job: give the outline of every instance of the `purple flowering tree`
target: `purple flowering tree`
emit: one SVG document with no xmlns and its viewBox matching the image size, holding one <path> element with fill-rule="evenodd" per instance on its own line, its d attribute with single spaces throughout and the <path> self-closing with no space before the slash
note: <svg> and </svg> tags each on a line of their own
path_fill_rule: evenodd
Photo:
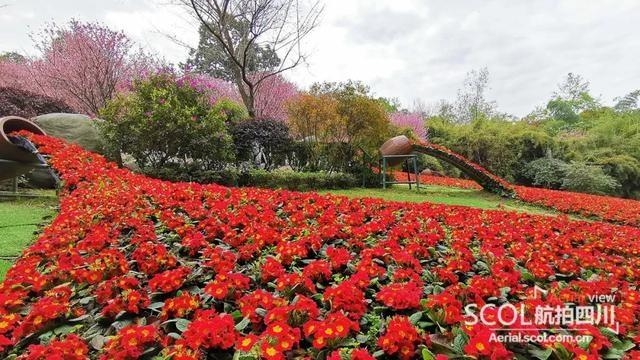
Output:
<svg viewBox="0 0 640 360">
<path fill-rule="evenodd" d="M 427 141 L 427 130 L 425 125 L 425 121 L 423 117 L 420 113 L 413 112 L 397 112 L 391 114 L 390 119 L 391 123 L 396 126 L 400 128 L 406 128 L 411 129 L 413 133 L 418 139 Z"/>
</svg>

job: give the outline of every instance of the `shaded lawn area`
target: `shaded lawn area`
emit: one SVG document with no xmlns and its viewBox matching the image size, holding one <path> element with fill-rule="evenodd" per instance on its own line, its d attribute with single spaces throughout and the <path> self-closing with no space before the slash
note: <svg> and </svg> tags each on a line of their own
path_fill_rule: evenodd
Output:
<svg viewBox="0 0 640 360">
<path fill-rule="evenodd" d="M 450 205 L 457 205 L 473 207 L 484 209 L 496 209 L 507 210 L 537 214 L 558 214 L 557 212 L 539 207 L 530 205 L 514 199 L 506 199 L 494 194 L 479 190 L 473 190 L 433 185 L 421 185 L 419 191 L 414 188 L 409 189 L 407 185 L 394 185 L 393 187 L 385 189 L 374 188 L 370 189 L 360 188 L 341 190 L 328 190 L 319 192 L 352 197 L 367 197 L 380 198 L 392 201 L 415 202 L 429 202 Z"/>
<path fill-rule="evenodd" d="M 40 224 L 47 223 L 55 213 L 55 207 L 57 200 L 52 191 L 47 197 L 39 198 L 0 199 L 0 279 L 3 279 L 8 269 L 12 264 L 13 260 L 33 241 L 35 237 L 34 233 L 38 230 Z"/>
</svg>

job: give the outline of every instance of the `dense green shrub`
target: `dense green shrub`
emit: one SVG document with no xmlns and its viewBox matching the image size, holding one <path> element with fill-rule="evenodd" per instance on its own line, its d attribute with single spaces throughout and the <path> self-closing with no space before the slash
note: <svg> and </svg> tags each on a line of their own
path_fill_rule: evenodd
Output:
<svg viewBox="0 0 640 360">
<path fill-rule="evenodd" d="M 266 170 L 271 170 L 284 165 L 288 155 L 292 149 L 292 141 L 288 127 L 284 122 L 276 120 L 264 119 L 258 120 L 249 120 L 240 122 L 233 127 L 231 131 L 236 151 L 236 159 L 240 161 L 247 161 L 256 167 L 262 167 Z"/>
<path fill-rule="evenodd" d="M 516 181 L 521 180 L 523 167 L 528 163 L 534 160 L 545 156 L 547 150 L 555 148 L 555 140 L 541 128 L 524 122 L 515 122 L 502 119 L 480 119 L 467 124 L 454 124 L 441 119 L 434 118 L 429 121 L 429 127 L 430 141 L 443 145 L 479 164 L 500 176 L 510 181 Z"/>
<path fill-rule="evenodd" d="M 523 175 L 529 180 L 531 185 L 541 186 L 553 189 L 559 189 L 562 185 L 568 170 L 568 164 L 563 161 L 562 160 L 550 157 L 544 157 L 533 161 L 526 164 L 523 170 Z"/>
<path fill-rule="evenodd" d="M 100 116 L 106 121 L 101 125 L 101 130 L 111 154 L 118 160 L 121 153 L 128 153 L 133 157 L 139 167 L 151 173 L 159 171 L 164 168 L 178 169 L 195 167 L 202 170 L 218 170 L 224 168 L 234 158 L 232 138 L 228 133 L 226 123 L 238 121 L 237 117 L 244 116 L 233 103 L 221 102 L 212 108 L 209 104 L 207 97 L 186 83 L 177 83 L 175 76 L 168 74 L 159 74 L 134 82 L 132 93 L 118 96 L 111 101 L 100 111 Z"/>
<path fill-rule="evenodd" d="M 417 170 L 420 174 L 423 171 L 428 169 L 436 172 L 443 173 L 444 171 L 443 165 L 441 164 L 439 160 L 431 156 L 418 153 L 416 160 Z M 413 162 L 410 158 L 409 161 L 402 163 L 402 171 L 407 171 L 414 172 Z"/>
<path fill-rule="evenodd" d="M 578 162 L 572 162 L 567 168 L 565 177 L 562 184 L 562 189 L 580 192 L 599 194 L 613 194 L 619 189 L 620 185 L 614 178 L 605 174 L 602 168 Z"/>
<path fill-rule="evenodd" d="M 241 185 L 271 188 L 279 188 L 291 190 L 298 190 L 302 191 L 320 189 L 341 189 L 354 187 L 358 185 L 358 180 L 353 174 L 339 173 L 315 172 L 297 172 L 289 170 L 278 170 L 269 172 L 262 170 L 250 170 L 248 173 L 244 174 L 241 180 Z"/>
<path fill-rule="evenodd" d="M 141 169 L 146 174 L 152 177 L 170 181 L 193 182 L 205 184 L 215 183 L 226 186 L 247 186 L 305 191 L 320 189 L 342 189 L 360 186 L 362 179 L 352 174 L 319 172 L 297 172 L 290 170 L 283 170 L 267 171 L 260 169 L 253 169 L 242 171 L 232 167 L 219 170 L 205 170 L 192 166 L 186 167 L 169 166 L 161 169 Z M 379 178 L 376 173 L 376 181 L 379 182 Z"/>
<path fill-rule="evenodd" d="M 222 98 L 215 103 L 212 108 L 211 112 L 215 114 L 219 117 L 223 119 L 228 128 L 231 128 L 243 121 L 248 119 L 248 114 L 246 108 L 242 105 L 226 98 Z"/>
<path fill-rule="evenodd" d="M 314 156 L 314 150 L 315 144 L 310 142 L 302 141 L 293 141 L 290 146 L 291 150 L 288 155 L 288 163 L 290 167 L 296 171 L 303 171 L 308 168 L 308 164 L 313 161 L 311 160 Z"/>
<path fill-rule="evenodd" d="M 238 186 L 241 175 L 240 171 L 232 167 L 215 170 L 207 170 L 193 165 L 184 167 L 173 164 L 159 169 L 147 168 L 140 170 L 148 176 L 160 179 L 177 182 L 195 182 L 203 184 L 209 184 L 213 183 L 226 186 Z"/>
</svg>

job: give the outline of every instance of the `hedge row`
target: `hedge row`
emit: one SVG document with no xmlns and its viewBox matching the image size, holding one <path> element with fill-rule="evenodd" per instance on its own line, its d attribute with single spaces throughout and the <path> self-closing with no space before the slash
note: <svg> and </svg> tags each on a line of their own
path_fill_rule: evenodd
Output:
<svg viewBox="0 0 640 360">
<path fill-rule="evenodd" d="M 298 172 L 290 170 L 281 170 L 269 171 L 253 169 L 246 171 L 241 171 L 234 169 L 229 169 L 218 171 L 174 171 L 170 169 L 152 171 L 142 171 L 146 174 L 153 177 L 174 181 L 186 181 L 202 183 L 214 183 L 229 186 L 249 186 L 278 189 L 283 189 L 303 191 L 318 189 L 343 189 L 355 187 L 361 185 L 361 180 L 351 174 L 336 172 L 331 173 L 325 172 Z"/>
</svg>

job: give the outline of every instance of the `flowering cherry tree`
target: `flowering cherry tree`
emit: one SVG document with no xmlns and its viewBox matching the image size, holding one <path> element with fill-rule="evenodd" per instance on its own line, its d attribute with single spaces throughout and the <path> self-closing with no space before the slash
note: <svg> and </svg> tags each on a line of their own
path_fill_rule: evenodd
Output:
<svg viewBox="0 0 640 360">
<path fill-rule="evenodd" d="M 392 124 L 401 128 L 408 128 L 412 130 L 415 136 L 422 140 L 427 140 L 427 131 L 425 126 L 425 122 L 423 116 L 419 113 L 398 112 L 391 114 L 390 119 Z"/>
<path fill-rule="evenodd" d="M 53 26 L 34 37 L 37 49 L 41 52 L 40 56 L 29 60 L 24 63 L 17 63 L 6 60 L 0 63 L 0 85 L 11 86 L 53 97 L 62 100 L 79 112 L 94 114 L 118 91 L 127 87 L 131 79 L 144 70 L 152 67 L 154 63 L 151 58 L 140 50 L 135 50 L 133 42 L 122 32 L 114 31 L 95 23 L 83 23 L 73 20 L 65 27 Z"/>
<path fill-rule="evenodd" d="M 297 87 L 280 75 L 276 75 L 268 78 L 261 82 L 256 92 L 254 102 L 256 118 L 265 118 L 283 121 L 287 121 L 287 108 L 286 103 L 291 100 L 299 94 Z"/>
</svg>

